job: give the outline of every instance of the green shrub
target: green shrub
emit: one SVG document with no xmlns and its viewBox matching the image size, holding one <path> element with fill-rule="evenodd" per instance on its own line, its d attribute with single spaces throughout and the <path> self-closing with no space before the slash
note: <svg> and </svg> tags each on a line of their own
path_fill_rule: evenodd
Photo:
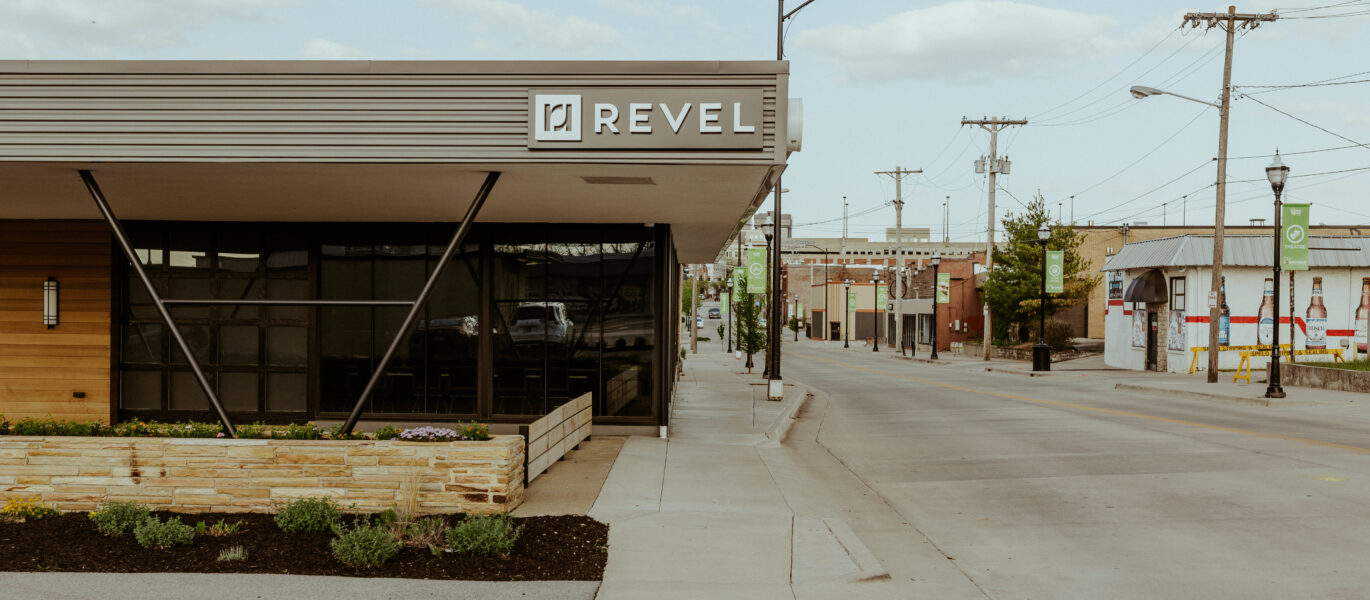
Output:
<svg viewBox="0 0 1370 600">
<path fill-rule="evenodd" d="M 353 528 L 349 529 L 339 526 L 332 528 L 340 536 L 329 543 L 334 557 L 345 564 L 355 567 L 373 567 L 382 565 L 399 551 L 400 544 L 384 525 L 372 525 L 360 520 Z"/>
<path fill-rule="evenodd" d="M 161 521 L 155 517 L 150 517 L 134 528 L 134 535 L 138 543 L 145 548 L 152 549 L 164 549 L 176 545 L 190 544 L 195 536 L 194 528 L 181 522 L 179 517 L 172 517 L 165 521 Z"/>
<path fill-rule="evenodd" d="M 1063 351 L 1073 349 L 1074 328 L 1068 323 L 1060 321 L 1051 321 L 1046 324 L 1045 333 L 1045 342 L 1055 351 Z"/>
<path fill-rule="evenodd" d="M 111 430 L 111 435 L 121 437 L 147 437 L 155 435 L 156 431 L 152 424 L 145 423 L 136 418 L 131 419 L 114 425 Z"/>
<path fill-rule="evenodd" d="M 108 428 L 100 422 L 91 422 L 87 423 L 63 420 L 61 421 L 50 418 L 42 419 L 24 418 L 10 426 L 13 435 L 28 436 L 98 436 L 107 435 Z"/>
<path fill-rule="evenodd" d="M 377 440 L 390 440 L 397 439 L 402 431 L 401 429 L 388 424 L 374 431 L 373 437 Z"/>
<path fill-rule="evenodd" d="M 27 499 L 20 497 L 11 497 L 0 510 L 0 520 L 17 520 L 21 521 L 36 520 L 46 517 L 62 515 L 61 511 L 44 505 L 38 497 Z"/>
<path fill-rule="evenodd" d="M 236 534 L 242 531 L 243 521 L 240 520 L 230 524 L 221 518 L 218 522 L 212 525 L 208 525 L 203 521 L 198 521 L 194 528 L 196 535 L 207 535 L 213 537 L 218 537 Z"/>
<path fill-rule="evenodd" d="M 419 519 L 405 527 L 401 541 L 404 545 L 418 547 L 427 547 L 435 556 L 442 552 L 446 524 L 443 518 L 434 516 Z"/>
<path fill-rule="evenodd" d="M 354 431 L 345 434 L 341 431 L 346 423 L 339 423 L 325 430 L 328 439 L 341 440 L 357 440 L 368 439 L 365 433 Z"/>
<path fill-rule="evenodd" d="M 116 536 L 131 532 L 144 521 L 150 518 L 150 508 L 137 502 L 127 501 L 105 501 L 94 511 L 87 515 L 93 521 L 100 532 L 105 535 Z"/>
<path fill-rule="evenodd" d="M 216 560 L 221 562 L 241 561 L 247 559 L 247 552 L 240 544 L 235 546 L 221 550 Z"/>
<path fill-rule="evenodd" d="M 306 423 L 302 425 L 293 423 L 282 427 L 272 427 L 270 436 L 275 439 L 306 440 L 315 440 L 322 439 L 322 431 L 317 428 L 313 423 Z"/>
<path fill-rule="evenodd" d="M 506 514 L 470 516 L 455 526 L 446 530 L 446 536 L 449 547 L 455 552 L 475 554 L 481 556 L 492 556 L 509 552 L 513 547 L 519 535 L 519 529 L 514 523 L 513 518 Z"/>
<path fill-rule="evenodd" d="M 259 422 L 248 424 L 237 425 L 235 429 L 236 437 L 240 439 L 268 439 L 272 436 L 270 429 L 265 423 Z"/>
<path fill-rule="evenodd" d="M 335 502 L 327 498 L 302 498 L 289 502 L 279 511 L 274 520 L 283 531 L 292 533 L 301 532 L 317 532 L 328 531 L 340 522 L 342 515 Z"/>
<path fill-rule="evenodd" d="M 183 438 L 216 438 L 223 430 L 220 423 L 193 422 L 180 422 L 169 424 L 154 424 L 158 437 Z"/>
<path fill-rule="evenodd" d="M 11 433 L 12 423 L 5 418 L 3 414 L 0 414 L 0 435 L 8 435 Z"/>
<path fill-rule="evenodd" d="M 458 425 L 456 429 L 465 439 L 481 441 L 489 440 L 491 436 L 487 424 L 479 423 L 473 422 Z"/>
</svg>

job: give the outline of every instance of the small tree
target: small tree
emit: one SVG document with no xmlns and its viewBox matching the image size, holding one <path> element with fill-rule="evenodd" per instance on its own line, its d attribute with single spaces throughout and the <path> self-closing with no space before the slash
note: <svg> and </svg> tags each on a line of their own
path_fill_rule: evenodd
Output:
<svg viewBox="0 0 1370 600">
<path fill-rule="evenodd" d="M 739 277 L 739 286 L 734 290 L 737 296 L 736 313 L 736 347 L 747 356 L 746 366 L 749 374 L 754 366 L 753 355 L 765 350 L 766 340 L 765 326 L 761 322 L 761 317 L 765 310 L 766 304 L 760 295 L 748 293 L 746 289 L 747 274 L 743 272 Z"/>
<path fill-rule="evenodd" d="M 1001 340 L 1008 338 L 1015 327 L 1018 342 L 1028 341 L 1032 325 L 1038 317 L 1043 273 L 1042 250 L 1036 233 L 1043 224 L 1050 224 L 1050 215 L 1043 198 L 1039 195 L 1028 204 L 1024 213 L 1007 213 L 1002 222 L 1008 241 L 994 248 L 994 267 L 983 285 L 983 299 L 992 312 L 995 327 L 994 338 Z M 1101 276 L 1087 272 L 1088 263 L 1077 251 L 1084 237 L 1071 226 L 1058 222 L 1050 225 L 1051 233 L 1046 249 L 1064 251 L 1064 292 L 1047 295 L 1047 314 L 1051 315 L 1082 302 L 1099 284 Z"/>
</svg>

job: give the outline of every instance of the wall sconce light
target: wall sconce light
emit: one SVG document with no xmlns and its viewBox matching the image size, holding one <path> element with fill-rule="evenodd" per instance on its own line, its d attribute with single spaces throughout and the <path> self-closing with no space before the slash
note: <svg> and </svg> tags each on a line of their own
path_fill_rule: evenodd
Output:
<svg viewBox="0 0 1370 600">
<path fill-rule="evenodd" d="M 54 328 L 58 323 L 58 281 L 52 277 L 48 277 L 43 283 L 43 323 L 50 329 Z"/>
</svg>

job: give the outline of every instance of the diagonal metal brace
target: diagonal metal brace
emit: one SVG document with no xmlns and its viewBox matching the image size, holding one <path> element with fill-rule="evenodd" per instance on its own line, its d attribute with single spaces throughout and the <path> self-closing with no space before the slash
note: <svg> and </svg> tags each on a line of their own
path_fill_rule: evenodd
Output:
<svg viewBox="0 0 1370 600">
<path fill-rule="evenodd" d="M 96 204 L 112 231 L 117 241 L 151 298 L 158 312 L 191 368 L 200 386 L 216 413 L 228 437 L 236 437 L 236 432 L 225 410 L 167 309 L 165 303 L 150 280 L 134 250 L 124 229 L 109 207 L 93 176 L 89 170 L 79 170 L 80 175 Z"/>
<path fill-rule="evenodd" d="M 489 173 L 476 195 L 462 221 L 411 308 L 361 394 L 342 429 L 343 434 L 351 433 L 361 415 L 364 405 L 372 395 L 381 377 L 386 370 L 399 346 L 409 336 L 419 313 L 424 307 L 441 275 L 463 242 L 481 208 L 488 197 L 500 175 L 497 170 Z"/>
</svg>

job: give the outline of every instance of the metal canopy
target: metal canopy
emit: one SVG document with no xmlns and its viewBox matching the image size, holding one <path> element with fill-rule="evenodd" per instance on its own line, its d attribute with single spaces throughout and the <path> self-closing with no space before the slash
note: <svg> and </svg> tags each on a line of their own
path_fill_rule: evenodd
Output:
<svg viewBox="0 0 1370 600">
<path fill-rule="evenodd" d="M 500 175 L 498 171 L 489 172 L 439 261 L 415 301 L 371 300 L 215 300 L 163 299 L 147 275 L 121 224 L 110 208 L 90 171 L 82 169 L 78 173 L 111 230 L 126 258 L 130 262 L 166 326 L 187 362 L 229 437 L 236 437 L 236 431 L 223 405 L 204 374 L 198 361 L 174 322 L 167 308 L 170 304 L 300 305 L 409 306 L 410 310 L 360 396 L 342 430 L 344 434 L 351 432 L 360 416 L 362 409 L 393 357 L 398 347 L 409 335 L 419 313 L 426 304 L 434 286 L 464 240 Z"/>
<path fill-rule="evenodd" d="M 1165 302 L 1168 298 L 1165 277 L 1159 270 L 1153 269 L 1134 279 L 1127 289 L 1124 295 L 1124 302 Z"/>
</svg>

